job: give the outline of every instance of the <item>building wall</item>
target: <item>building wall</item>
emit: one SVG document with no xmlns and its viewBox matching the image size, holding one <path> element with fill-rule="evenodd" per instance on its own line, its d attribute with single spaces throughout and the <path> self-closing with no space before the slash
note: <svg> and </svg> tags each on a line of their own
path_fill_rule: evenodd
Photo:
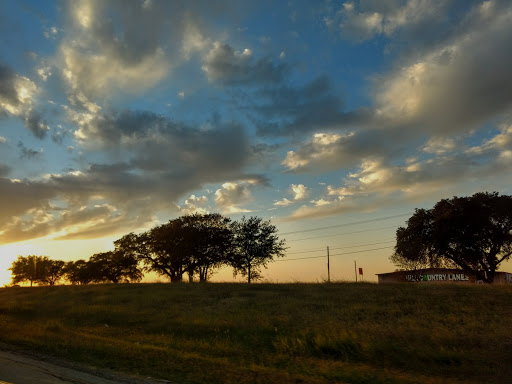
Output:
<svg viewBox="0 0 512 384">
<path fill-rule="evenodd" d="M 424 283 L 477 283 L 476 277 L 459 269 L 430 268 L 426 269 L 409 271 L 400 271 L 388 273 L 377 274 L 379 283 L 415 282 Z M 499 284 L 503 284 L 512 283 L 512 273 L 502 272 L 496 272 L 494 283 Z"/>
<path fill-rule="evenodd" d="M 430 268 L 426 269 L 409 271 L 399 271 L 390 273 L 378 274 L 378 283 L 385 283 L 408 282 L 419 282 L 424 283 L 428 282 L 433 283 L 463 283 L 476 282 L 475 277 L 461 270 L 456 269 Z"/>
</svg>

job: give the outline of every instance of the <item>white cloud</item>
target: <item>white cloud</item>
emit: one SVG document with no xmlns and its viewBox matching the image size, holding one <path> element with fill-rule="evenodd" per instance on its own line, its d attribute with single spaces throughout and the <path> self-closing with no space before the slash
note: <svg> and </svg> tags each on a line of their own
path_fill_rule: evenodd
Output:
<svg viewBox="0 0 512 384">
<path fill-rule="evenodd" d="M 222 209 L 223 212 L 234 213 L 250 212 L 252 211 L 239 206 L 245 204 L 252 200 L 252 195 L 248 183 L 240 183 L 228 182 L 223 184 L 221 189 L 218 189 L 215 193 L 215 201 L 218 207 Z"/>
<path fill-rule="evenodd" d="M 183 206 L 179 207 L 180 211 L 184 214 L 205 214 L 209 213 L 209 212 L 206 206 L 208 202 L 208 196 L 199 196 L 191 195 L 184 202 Z"/>
<path fill-rule="evenodd" d="M 57 64 L 72 94 L 81 92 L 88 100 L 96 100 L 110 97 L 117 92 L 136 94 L 147 91 L 167 78 L 171 71 L 184 62 L 190 59 L 193 53 L 206 49 L 211 43 L 200 28 L 201 24 L 197 12 L 184 9 L 179 3 L 146 1 L 142 3 L 133 4 L 129 2 L 108 2 L 92 0 L 85 0 L 78 2 L 69 2 L 65 4 L 69 23 L 66 29 L 66 33 L 59 46 Z M 111 14 L 117 15 L 114 29 Z"/>
<path fill-rule="evenodd" d="M 40 91 L 36 84 L 28 78 L 18 74 L 8 67 L 0 63 L 0 116 L 3 114 L 9 114 L 15 116 L 24 122 L 25 126 L 37 137 L 41 139 L 45 137 L 50 128 L 42 119 L 42 117 L 36 109 L 37 97 Z"/>
<path fill-rule="evenodd" d="M 386 76 L 375 76 L 377 118 L 384 127 L 402 127 L 402 129 L 415 129 L 419 132 L 430 132 L 438 137 L 449 136 L 455 133 L 468 132 L 478 128 L 488 120 L 510 112 L 512 107 L 512 77 L 509 72 L 512 67 L 512 53 L 509 48 L 512 43 L 512 7 L 487 7 L 484 15 L 479 7 L 468 14 L 459 33 L 451 36 L 440 43 L 412 55 L 402 62 L 401 66 Z"/>
<path fill-rule="evenodd" d="M 293 200 L 290 200 L 286 198 L 284 198 L 281 200 L 274 203 L 274 206 L 287 206 L 302 200 L 308 195 L 308 191 L 307 187 L 303 184 L 291 184 L 289 188 L 289 193 L 293 196 Z"/>
<path fill-rule="evenodd" d="M 329 205 L 333 202 L 329 201 L 326 200 L 322 198 L 317 200 L 312 200 L 311 203 L 313 203 L 315 207 L 326 206 L 324 205 Z"/>
<path fill-rule="evenodd" d="M 292 184 L 290 187 L 290 188 L 294 195 L 293 199 L 296 201 L 298 201 L 302 200 L 306 197 L 308 192 L 306 187 L 302 184 Z"/>
<path fill-rule="evenodd" d="M 282 198 L 284 199 L 275 202 L 274 205 L 275 206 L 286 206 L 290 205 L 294 203 L 294 201 L 292 201 L 286 198 Z"/>
</svg>

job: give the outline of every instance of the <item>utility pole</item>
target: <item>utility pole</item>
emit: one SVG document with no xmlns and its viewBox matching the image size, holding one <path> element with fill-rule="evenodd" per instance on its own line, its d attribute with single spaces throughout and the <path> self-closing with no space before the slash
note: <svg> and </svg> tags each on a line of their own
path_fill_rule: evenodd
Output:
<svg viewBox="0 0 512 384">
<path fill-rule="evenodd" d="M 328 277 L 328 283 L 330 283 L 330 261 L 329 250 L 329 246 L 327 246 L 327 261 Z"/>
<path fill-rule="evenodd" d="M 357 273 L 357 269 L 356 262 L 354 259 L 355 273 L 355 278 L 356 284 L 358 280 Z"/>
</svg>

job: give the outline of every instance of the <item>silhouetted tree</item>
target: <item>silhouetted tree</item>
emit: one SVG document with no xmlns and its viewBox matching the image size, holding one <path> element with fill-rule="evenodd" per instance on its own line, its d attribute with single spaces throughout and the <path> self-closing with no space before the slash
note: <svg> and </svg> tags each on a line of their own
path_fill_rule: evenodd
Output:
<svg viewBox="0 0 512 384">
<path fill-rule="evenodd" d="M 212 273 L 214 269 L 228 263 L 230 256 L 233 251 L 233 233 L 230 224 L 230 219 L 217 213 L 211 214 L 198 214 L 183 216 L 178 219 L 182 227 L 186 245 L 185 251 L 187 254 L 186 267 L 190 282 L 193 280 L 193 273 L 198 272 L 200 282 L 206 282 Z"/>
<path fill-rule="evenodd" d="M 114 283 L 125 282 L 139 282 L 143 277 L 142 272 L 138 265 L 138 261 L 135 256 L 129 253 L 125 253 L 120 250 L 115 250 L 96 254 L 91 257 L 88 262 L 93 272 L 93 280 L 97 282 L 105 282 L 105 281 Z"/>
<path fill-rule="evenodd" d="M 94 272 L 92 264 L 82 259 L 79 260 L 67 262 L 64 268 L 64 276 L 70 283 L 75 284 L 79 284 L 84 285 L 88 284 L 94 280 L 95 276 L 95 270 Z"/>
<path fill-rule="evenodd" d="M 251 217 L 247 220 L 244 216 L 240 221 L 233 222 L 232 227 L 234 237 L 233 241 L 234 251 L 229 264 L 234 268 L 234 274 L 240 273 L 247 277 L 249 285 L 253 279 L 260 278 L 260 267 L 267 267 L 267 263 L 272 262 L 274 257 L 282 257 L 286 249 L 284 240 L 279 240 L 276 227 L 271 224 L 270 221 L 264 221 L 260 218 L 256 217 Z"/>
<path fill-rule="evenodd" d="M 142 262 L 146 271 L 152 271 L 170 278 L 171 282 L 179 282 L 183 280 L 183 275 L 187 273 L 190 281 L 193 281 L 194 274 L 198 272 L 200 281 L 205 282 L 211 274 L 213 269 L 223 264 L 227 264 L 233 249 L 233 237 L 230 219 L 218 214 L 195 214 L 180 217 L 162 225 L 157 226 L 142 234 L 138 235 L 131 233 L 114 242 L 116 250 L 122 253 L 131 255 L 136 259 Z"/>
<path fill-rule="evenodd" d="M 43 281 L 44 275 L 44 271 L 43 264 L 44 260 L 49 258 L 46 256 L 35 256 L 37 255 L 22 256 L 20 255 L 11 265 L 10 269 L 12 276 L 12 284 L 16 284 L 21 283 L 26 281 L 30 283 L 31 288 L 34 283 L 38 283 Z"/>
<path fill-rule="evenodd" d="M 397 243 L 395 247 L 395 253 L 390 259 L 397 265 L 403 267 L 414 265 L 421 267 L 452 266 L 457 266 L 470 273 L 474 274 L 480 280 L 490 283 L 494 281 L 495 272 L 502 262 L 510 258 L 512 254 L 512 196 L 501 195 L 495 193 L 477 193 L 470 197 L 457 197 L 441 200 L 431 210 L 417 209 L 412 217 L 408 220 L 406 229 L 402 227 L 397 230 Z"/>
<path fill-rule="evenodd" d="M 177 220 L 172 220 L 165 224 L 155 227 L 148 231 L 139 235 L 131 233 L 114 242 L 116 249 L 125 254 L 133 255 L 138 261 L 142 262 L 146 271 L 152 271 L 170 278 L 171 282 L 181 282 L 186 269 L 186 244 L 183 232 Z"/>
<path fill-rule="evenodd" d="M 44 257 L 38 264 L 41 272 L 41 276 L 39 281 L 44 284 L 54 285 L 63 277 L 64 273 L 65 262 L 61 260 L 54 260 L 47 258 L 49 257 Z"/>
</svg>

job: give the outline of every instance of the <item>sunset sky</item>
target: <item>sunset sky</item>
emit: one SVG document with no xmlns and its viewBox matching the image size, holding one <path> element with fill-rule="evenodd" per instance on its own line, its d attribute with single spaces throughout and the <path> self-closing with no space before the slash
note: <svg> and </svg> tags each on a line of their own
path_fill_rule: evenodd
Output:
<svg viewBox="0 0 512 384">
<path fill-rule="evenodd" d="M 187 213 L 219 212 L 237 220 L 243 215 L 273 220 L 289 247 L 287 258 L 272 264 L 263 276 L 270 281 L 321 281 L 327 277 L 326 246 L 331 247 L 331 279 L 354 280 L 354 261 L 364 269 L 364 279 L 374 281 L 375 274 L 394 270 L 389 260 L 396 230 L 419 207 L 431 208 L 439 199 L 491 190 L 512 195 L 512 1 L 468 1 L 464 0 L 258 1 L 35 1 L 2 0 L 0 10 L 0 286 L 9 282 L 8 268 L 17 255 L 39 254 L 68 261 L 112 249 L 112 241 L 130 232 L 140 232 Z M 231 269 L 215 274 L 214 281 L 232 281 Z M 501 269 L 512 271 L 512 262 Z"/>
</svg>

